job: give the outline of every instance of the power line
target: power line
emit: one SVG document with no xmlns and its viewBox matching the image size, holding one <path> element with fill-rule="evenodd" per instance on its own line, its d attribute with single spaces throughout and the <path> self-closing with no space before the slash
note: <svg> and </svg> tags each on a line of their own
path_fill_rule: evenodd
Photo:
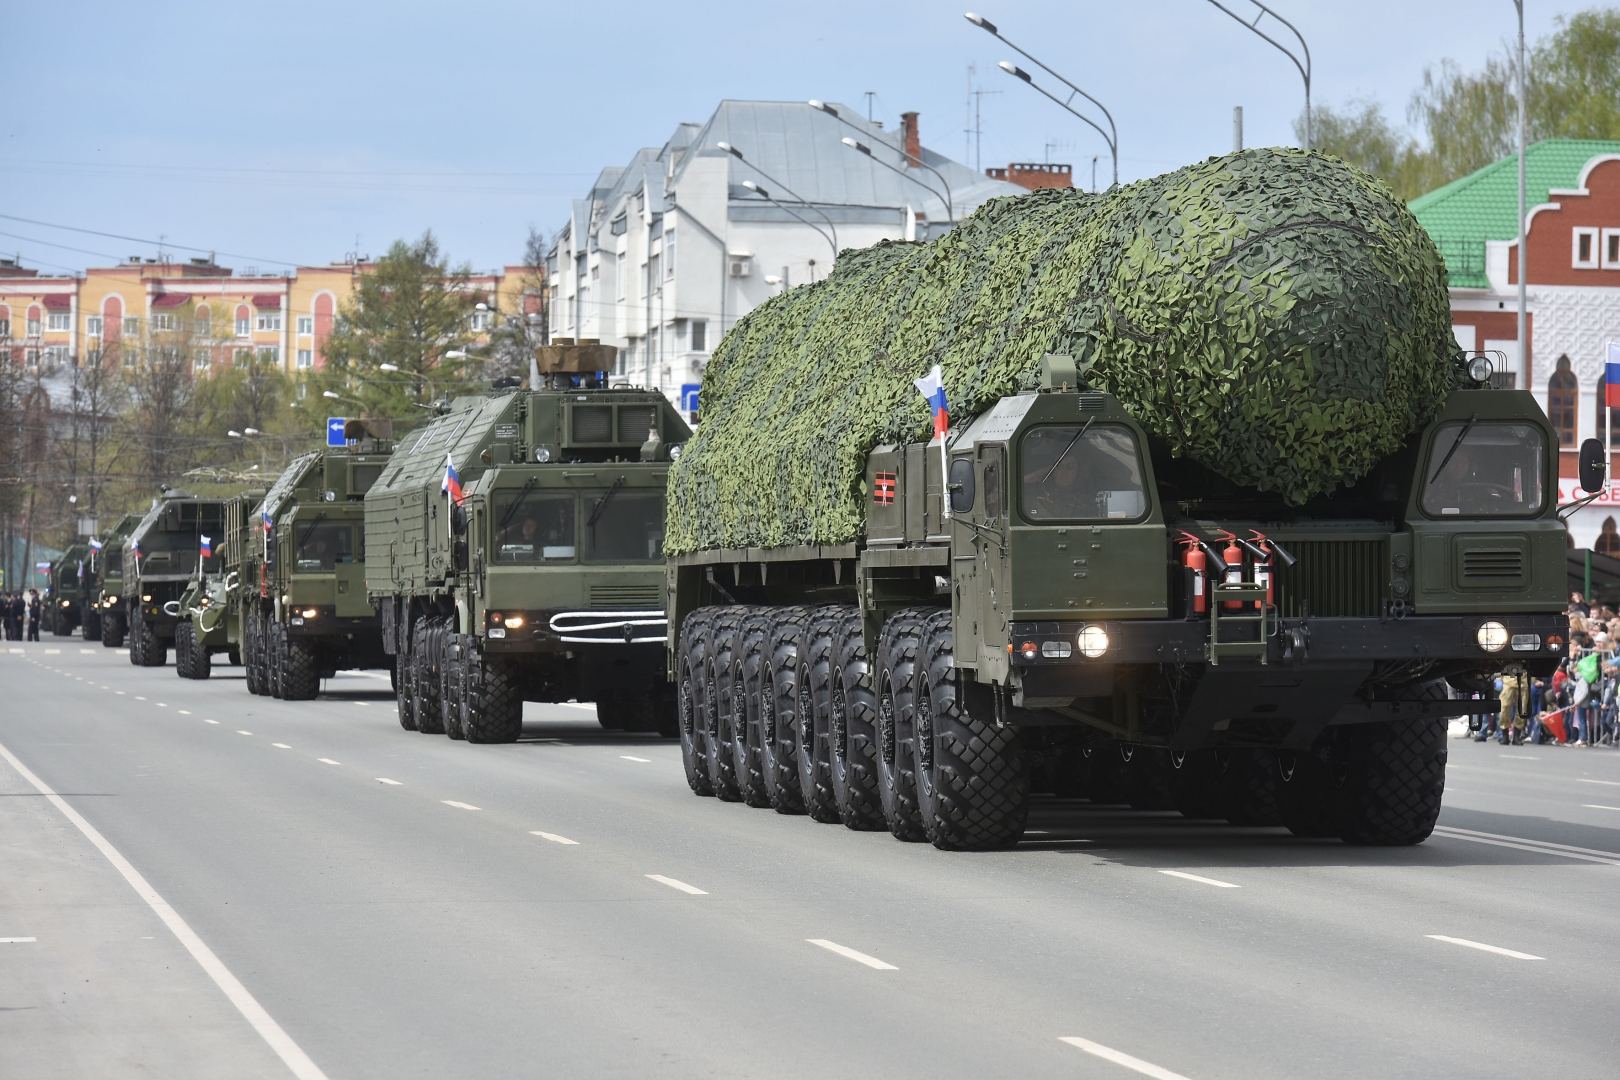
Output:
<svg viewBox="0 0 1620 1080">
<path fill-rule="evenodd" d="M 214 255 L 294 267 L 299 266 L 296 262 L 265 257 L 202 248 L 160 240 L 156 241 L 78 227 L 59 224 L 7 214 L 0 214 L 0 219 L 16 221 L 39 226 L 123 240 L 135 243 L 145 244 L 155 248 L 167 247 L 190 251 L 205 252 Z"/>
</svg>

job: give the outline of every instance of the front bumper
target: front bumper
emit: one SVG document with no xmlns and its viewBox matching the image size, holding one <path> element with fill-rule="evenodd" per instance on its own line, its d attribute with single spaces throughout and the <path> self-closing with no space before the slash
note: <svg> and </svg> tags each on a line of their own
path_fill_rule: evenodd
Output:
<svg viewBox="0 0 1620 1080">
<path fill-rule="evenodd" d="M 370 631 L 381 632 L 381 618 L 377 615 L 354 617 L 338 617 L 335 605 L 298 605 L 285 609 L 288 635 L 303 637 L 346 636 L 359 632 Z"/>
<path fill-rule="evenodd" d="M 505 608 L 487 612 L 482 632 L 488 652 L 546 652 L 569 651 L 592 647 L 620 648 L 631 646 L 664 647 L 668 638 L 667 617 L 663 611 L 654 609 L 618 610 L 525 610 Z M 522 620 L 518 626 L 506 625 L 516 619 Z"/>
</svg>

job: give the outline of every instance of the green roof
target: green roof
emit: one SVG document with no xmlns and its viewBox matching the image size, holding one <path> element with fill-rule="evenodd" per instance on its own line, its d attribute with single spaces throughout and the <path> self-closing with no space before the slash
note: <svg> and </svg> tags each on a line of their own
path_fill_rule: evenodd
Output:
<svg viewBox="0 0 1620 1080">
<path fill-rule="evenodd" d="M 1485 273 L 1485 241 L 1490 240 L 1512 240 L 1517 238 L 1517 155 L 1512 155 L 1410 201 L 1409 208 L 1432 237 L 1446 261 L 1450 286 L 1483 288 L 1489 286 Z M 1595 156 L 1620 153 L 1620 141 L 1551 139 L 1529 145 L 1526 160 L 1526 209 L 1549 201 L 1549 189 L 1576 187 L 1582 168 Z"/>
</svg>

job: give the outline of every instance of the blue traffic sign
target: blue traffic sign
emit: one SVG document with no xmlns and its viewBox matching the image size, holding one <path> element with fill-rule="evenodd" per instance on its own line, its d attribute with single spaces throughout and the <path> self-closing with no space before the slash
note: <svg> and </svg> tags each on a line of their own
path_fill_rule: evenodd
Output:
<svg viewBox="0 0 1620 1080">
<path fill-rule="evenodd" d="M 699 396 L 700 384 L 681 384 L 681 409 L 694 419 L 699 407 Z"/>
<path fill-rule="evenodd" d="M 333 447 L 344 447 L 348 444 L 345 435 L 345 429 L 347 418 L 341 417 L 328 417 L 327 422 L 327 438 L 326 445 Z"/>
</svg>

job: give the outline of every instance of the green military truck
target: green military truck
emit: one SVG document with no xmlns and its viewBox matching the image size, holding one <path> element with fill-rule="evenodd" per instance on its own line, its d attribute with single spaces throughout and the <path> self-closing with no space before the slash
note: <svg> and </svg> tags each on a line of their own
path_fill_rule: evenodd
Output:
<svg viewBox="0 0 1620 1080">
<path fill-rule="evenodd" d="M 43 602 L 50 612 L 50 631 L 57 636 L 71 636 L 82 623 L 84 616 L 86 589 L 89 573 L 89 558 L 91 550 L 88 544 L 77 543 L 69 546 L 50 568 L 50 581 Z"/>
<path fill-rule="evenodd" d="M 212 545 L 220 569 L 211 575 L 200 571 L 174 605 L 178 620 L 175 633 L 175 671 L 180 678 L 207 679 L 212 675 L 213 657 L 225 653 L 231 666 L 242 664 L 243 613 L 253 592 L 242 586 L 243 551 L 260 546 L 259 534 L 250 527 L 254 512 L 262 502 L 266 491 L 258 489 L 238 493 L 225 500 L 223 537 Z"/>
<path fill-rule="evenodd" d="M 1442 264 L 1427 237 L 1382 185 L 1327 157 L 1271 150 L 1235 155 L 1101 196 L 1064 191 L 993 202 L 944 240 L 843 254 L 829 280 L 788 292 L 744 318 L 715 352 L 702 387 L 705 423 L 671 472 L 666 610 L 680 631 L 670 648 L 688 782 L 695 792 L 963 850 L 1003 847 L 1021 838 L 1034 789 L 1368 844 L 1415 844 L 1430 835 L 1441 804 L 1447 718 L 1493 708 L 1492 675 L 1504 669 L 1549 675 L 1566 652 L 1564 528 L 1556 513 L 1559 437 L 1529 392 L 1490 388 L 1490 363 L 1464 360 L 1451 339 Z M 1602 449 L 1584 448 L 1586 490 L 1601 486 Z"/>
<path fill-rule="evenodd" d="M 367 597 L 365 575 L 364 496 L 389 462 L 391 427 L 387 421 L 350 420 L 344 432 L 348 445 L 309 452 L 295 459 L 269 489 L 257 511 L 261 541 L 245 540 L 239 594 L 243 599 L 243 642 L 250 692 L 292 701 L 316 698 L 322 681 L 342 668 L 387 668 L 392 660 L 382 647 L 379 616 Z"/>
<path fill-rule="evenodd" d="M 163 667 L 181 615 L 176 603 L 200 569 L 204 574 L 218 571 L 219 553 L 201 554 L 202 537 L 207 536 L 211 544 L 223 538 L 223 498 L 200 497 L 182 489 L 166 489 L 123 543 L 122 609 L 127 613 L 130 664 L 145 667 Z"/>
<path fill-rule="evenodd" d="M 499 388 L 485 396 L 459 398 L 402 442 L 386 472 L 366 496 L 367 590 L 381 614 L 385 646 L 398 663 L 399 718 L 403 728 L 477 742 L 510 742 L 521 734 L 522 702 L 594 701 L 603 728 L 674 732 L 674 704 L 662 677 L 667 621 L 660 607 L 665 474 L 690 432 L 662 393 L 605 385 L 615 350 L 606 346 L 572 343 L 540 347 L 536 361 L 544 389 Z M 465 493 L 460 506 L 446 487 Z"/>
<path fill-rule="evenodd" d="M 123 597 L 123 542 L 141 521 L 141 514 L 124 514 L 115 525 L 92 543 L 87 588 L 87 607 L 82 624 L 84 639 L 88 641 L 100 640 L 105 647 L 116 648 L 123 644 L 128 626 Z"/>
</svg>

